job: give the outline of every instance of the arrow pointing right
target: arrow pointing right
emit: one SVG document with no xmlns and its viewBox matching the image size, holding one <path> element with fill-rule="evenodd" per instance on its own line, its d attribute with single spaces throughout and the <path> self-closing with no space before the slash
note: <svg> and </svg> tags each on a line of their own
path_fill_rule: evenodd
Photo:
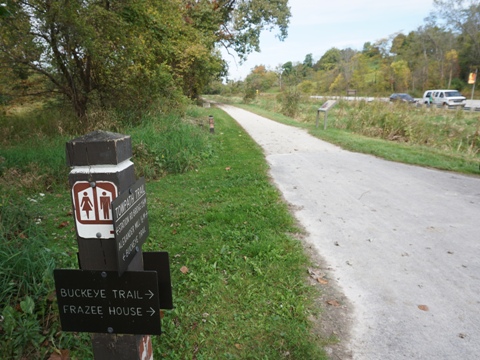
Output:
<svg viewBox="0 0 480 360">
<path fill-rule="evenodd" d="M 148 298 L 151 299 L 154 295 L 154 294 L 149 288 L 148 293 L 144 294 L 150 297 Z"/>
<path fill-rule="evenodd" d="M 156 313 L 154 309 L 151 307 L 150 306 L 150 310 L 147 310 L 147 313 L 150 313 L 150 316 L 152 316 Z"/>
</svg>

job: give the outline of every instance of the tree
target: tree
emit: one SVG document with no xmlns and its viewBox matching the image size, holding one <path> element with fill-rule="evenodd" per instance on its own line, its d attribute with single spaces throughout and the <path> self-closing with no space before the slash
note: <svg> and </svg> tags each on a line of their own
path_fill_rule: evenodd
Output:
<svg viewBox="0 0 480 360">
<path fill-rule="evenodd" d="M 371 72 L 369 68 L 369 59 L 371 62 L 371 59 L 363 53 L 358 53 L 354 56 L 356 65 L 352 76 L 350 86 L 360 92 L 364 90 L 368 89 L 371 94 L 372 92 L 372 87 L 368 84 L 375 81 L 375 71 Z"/>
<path fill-rule="evenodd" d="M 314 66 L 315 70 L 331 70 L 336 67 L 339 63 L 341 58 L 341 54 L 340 50 L 334 47 L 326 51 L 324 54 Z"/>
<path fill-rule="evenodd" d="M 299 91 L 304 94 L 313 94 L 315 91 L 315 84 L 313 81 L 309 80 L 303 80 L 298 86 Z"/>
<path fill-rule="evenodd" d="M 195 99 L 209 81 L 225 73 L 225 65 L 215 45 L 221 44 L 236 51 L 243 58 L 253 50 L 259 50 L 259 38 L 261 30 L 279 27 L 279 39 L 286 38 L 290 12 L 287 0 L 129 0 L 121 1 L 99 0 L 5 0 L 0 6 L 0 62 L 13 70 L 20 77 L 38 74 L 47 79 L 43 91 L 65 96 L 71 103 L 74 110 L 84 127 L 88 126 L 88 106 L 116 107 L 121 102 L 128 107 L 135 103 L 140 108 L 145 108 L 155 103 L 171 103 L 182 102 L 181 93 Z"/>
<path fill-rule="evenodd" d="M 299 107 L 300 99 L 301 95 L 298 88 L 298 85 L 301 81 L 301 71 L 303 66 L 299 63 L 293 64 L 290 60 L 281 66 L 281 81 L 282 79 L 281 93 L 278 95 L 277 100 L 280 104 L 281 110 L 282 113 L 287 116 L 294 117 L 298 111 Z"/>
<path fill-rule="evenodd" d="M 411 31 L 408 35 L 403 37 L 403 40 L 400 46 L 396 48 L 397 52 L 395 58 L 396 61 L 402 60 L 407 62 L 409 70 L 416 76 L 411 76 L 411 85 L 412 91 L 419 83 L 422 87 L 424 84 L 424 79 L 422 71 L 423 62 L 422 61 L 422 49 L 420 43 L 419 37 L 417 32 Z"/>
<path fill-rule="evenodd" d="M 294 69 L 293 64 L 291 61 L 289 61 L 282 65 L 282 75 L 284 76 L 288 76 L 293 73 Z"/>
<path fill-rule="evenodd" d="M 279 32 L 277 36 L 280 40 L 284 40 L 288 34 L 288 26 L 291 13 L 288 4 L 288 0 L 196 0 L 195 3 L 204 3 L 213 4 L 214 11 L 219 15 L 217 18 L 217 38 L 220 43 L 228 49 L 232 49 L 239 55 L 240 59 L 245 60 L 248 54 L 254 51 L 260 52 L 260 35 L 263 30 L 272 31 L 278 27 Z M 183 0 L 189 3 L 194 3 L 190 0 Z"/>
<path fill-rule="evenodd" d="M 464 86 L 460 79 L 466 79 L 469 71 L 480 66 L 480 0 L 434 0 L 435 10 L 425 19 L 425 23 L 407 34 L 395 33 L 374 42 L 366 42 L 360 55 L 351 49 L 330 48 L 313 66 L 310 72 L 311 54 L 307 55 L 301 65 L 295 65 L 290 62 L 283 65 L 281 81 L 295 79 L 286 75 L 296 73 L 304 76 L 300 81 L 313 81 L 317 92 L 340 91 L 351 86 L 359 90 L 366 89 L 381 94 L 393 90 L 407 90 L 419 93 L 428 88 L 451 87 L 460 87 Z M 301 86 L 303 91 L 311 90 L 313 84 L 306 82 Z"/>
<path fill-rule="evenodd" d="M 411 74 L 410 70 L 406 61 L 404 59 L 391 63 L 391 67 L 393 71 L 393 91 L 402 92 L 407 91 L 410 80 Z"/>
<path fill-rule="evenodd" d="M 447 28 L 455 32 L 459 35 L 459 41 L 462 46 L 461 55 L 462 55 L 465 72 L 468 72 L 468 65 L 478 65 L 480 57 L 480 2 L 477 0 L 434 0 L 435 10 L 432 15 L 435 17 L 437 16 L 446 21 Z"/>
<path fill-rule="evenodd" d="M 458 58 L 458 54 L 456 50 L 450 50 L 445 56 L 446 70 L 448 73 L 448 83 L 447 88 L 451 87 L 453 76 L 457 77 L 459 72 Z"/>
<path fill-rule="evenodd" d="M 303 66 L 309 68 L 313 68 L 313 55 L 311 53 L 306 55 L 304 60 L 303 62 Z"/>
<path fill-rule="evenodd" d="M 355 55 L 358 53 L 356 51 L 350 48 L 340 50 L 340 59 L 339 68 L 342 74 L 345 81 L 345 90 L 347 90 L 350 85 L 353 74 L 357 66 L 357 62 L 358 58 Z"/>
<path fill-rule="evenodd" d="M 388 58 L 390 53 L 391 46 L 390 45 L 391 39 L 387 38 L 380 38 L 382 39 L 378 39 L 374 44 L 373 47 L 379 51 L 380 57 L 384 58 Z"/>
<path fill-rule="evenodd" d="M 144 101 L 160 88 L 164 88 L 169 97 L 175 94 L 175 82 L 163 59 L 154 50 L 159 48 L 158 42 L 161 35 L 158 26 L 165 18 L 159 19 L 160 10 L 165 16 L 169 16 L 171 25 L 178 28 L 183 19 L 174 13 L 171 4 L 159 1 L 128 2 L 92 1 L 27 0 L 23 1 L 6 1 L 6 14 L 0 18 L 1 33 L 0 38 L 0 58 L 3 63 L 14 69 L 20 69 L 27 74 L 39 74 L 49 81 L 44 90 L 56 94 L 61 94 L 70 100 L 74 110 L 84 127 L 88 126 L 87 109 L 94 99 L 99 104 L 104 105 L 127 98 Z M 139 94 L 138 98 L 134 99 L 135 94 Z"/>
<path fill-rule="evenodd" d="M 251 88 L 255 91 L 265 91 L 269 89 L 273 86 L 276 81 L 277 77 L 275 73 L 266 69 L 264 65 L 258 65 L 253 68 L 250 74 L 246 77 L 245 81 L 247 88 Z"/>
<path fill-rule="evenodd" d="M 366 42 L 365 44 L 364 42 L 362 53 L 367 56 L 371 58 L 376 57 L 380 55 L 380 52 L 378 48 L 371 44 L 371 42 Z"/>
<path fill-rule="evenodd" d="M 417 32 L 417 39 L 419 42 L 423 59 L 422 63 L 424 76 L 423 75 L 425 87 L 436 87 L 445 85 L 445 54 L 454 48 L 456 44 L 455 38 L 452 33 L 435 25 L 434 19 L 430 19 L 428 23 L 424 26 L 419 28 Z"/>
<path fill-rule="evenodd" d="M 391 47 L 390 52 L 397 55 L 402 53 L 402 48 L 405 48 L 406 46 L 406 41 L 407 37 L 403 34 L 401 33 L 399 33 L 393 38 Z"/>
</svg>

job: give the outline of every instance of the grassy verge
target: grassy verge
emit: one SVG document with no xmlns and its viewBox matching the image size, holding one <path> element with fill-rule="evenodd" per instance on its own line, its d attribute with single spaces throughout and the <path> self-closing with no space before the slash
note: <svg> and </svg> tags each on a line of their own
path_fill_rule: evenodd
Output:
<svg viewBox="0 0 480 360">
<path fill-rule="evenodd" d="M 480 116 L 476 113 L 430 108 L 416 108 L 379 102 L 371 103 L 341 101 L 328 112 L 327 130 L 323 130 L 323 113 L 320 114 L 319 128 L 315 127 L 317 110 L 323 100 L 311 100 L 305 99 L 299 105 L 298 115 L 294 119 L 281 114 L 279 105 L 274 96 L 264 95 L 249 104 L 242 104 L 239 98 L 223 98 L 218 100 L 228 102 L 268 118 L 290 125 L 305 128 L 312 135 L 352 151 L 375 155 L 393 161 L 476 175 L 480 174 Z"/>
<path fill-rule="evenodd" d="M 294 359 L 320 359 L 324 357 L 317 344 L 318 340 L 311 334 L 307 318 L 312 311 L 312 291 L 304 282 L 308 260 L 303 253 L 301 243 L 287 234 L 298 232 L 287 208 L 269 181 L 266 166 L 261 151 L 243 131 L 220 111 L 214 110 L 216 129 L 214 143 L 218 156 L 210 165 L 181 176 L 171 176 L 149 185 L 149 219 L 155 224 L 147 248 L 168 250 L 171 255 L 176 309 L 167 313 L 164 319 L 165 335 L 159 339 L 155 348 L 156 354 L 169 359 L 195 358 L 200 359 L 276 359 L 286 357 Z"/>
<path fill-rule="evenodd" d="M 319 293 L 306 283 L 308 259 L 296 234 L 300 232 L 278 192 L 270 183 L 261 150 L 232 119 L 217 109 L 198 109 L 189 115 L 193 124 L 213 113 L 216 126 L 214 135 L 196 125 L 188 127 L 174 119 L 160 124 L 153 119 L 134 129 L 124 129 L 132 135 L 136 173 L 147 177 L 150 235 L 144 247 L 145 251 L 166 250 L 170 253 L 175 310 L 165 312 L 162 324 L 164 334 L 154 339 L 155 358 L 180 359 L 326 359 L 322 346 L 327 341 L 312 333 L 311 317 L 320 316 L 312 303 Z M 33 151 L 26 143 L 2 147 L 0 155 L 4 157 L 1 182 L 0 230 L 2 264 L 12 260 L 19 267 L 14 278 L 5 278 L 0 289 L 0 311 L 4 321 L 0 325 L 0 358 L 29 358 L 47 359 L 53 354 L 68 355 L 73 359 L 92 359 L 88 334 L 62 333 L 59 326 L 53 291 L 51 268 L 76 268 L 76 244 L 67 179 L 56 159 L 64 154 L 63 146 L 50 147 L 52 153 L 45 155 L 42 151 L 11 163 L 14 152 Z M 20 179 L 33 172 L 26 164 L 44 161 L 51 159 L 54 180 L 42 182 L 42 186 L 14 183 L 13 169 Z M 36 285 L 31 288 L 24 287 L 20 278 Z M 171 127 L 181 130 L 165 136 Z"/>
<path fill-rule="evenodd" d="M 75 263 L 76 249 L 73 245 L 75 240 L 72 230 L 70 207 L 64 202 L 69 200 L 67 192 L 41 193 L 30 196 L 19 195 L 12 191 L 8 193 L 3 190 L 0 201 L 0 359 L 47 359 L 60 353 L 60 349 L 65 349 L 64 354 L 71 353 L 73 358 L 82 359 L 88 358 L 89 349 L 86 344 L 88 334 L 61 333 L 54 291 L 53 270 L 59 263 L 70 268 Z M 77 352 L 82 356 L 76 357 Z"/>
</svg>

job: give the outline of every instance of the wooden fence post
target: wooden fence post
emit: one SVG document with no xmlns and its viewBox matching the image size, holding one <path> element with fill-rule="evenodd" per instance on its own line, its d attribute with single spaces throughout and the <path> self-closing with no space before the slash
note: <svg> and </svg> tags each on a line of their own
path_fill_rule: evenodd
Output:
<svg viewBox="0 0 480 360">
<path fill-rule="evenodd" d="M 215 131 L 214 119 L 213 115 L 209 115 L 209 125 L 210 133 L 212 133 L 212 135 Z"/>
</svg>

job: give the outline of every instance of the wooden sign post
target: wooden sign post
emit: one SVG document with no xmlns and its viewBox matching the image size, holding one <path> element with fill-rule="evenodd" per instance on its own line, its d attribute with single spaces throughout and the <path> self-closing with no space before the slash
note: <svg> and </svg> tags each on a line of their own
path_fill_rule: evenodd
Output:
<svg viewBox="0 0 480 360">
<path fill-rule="evenodd" d="M 128 263 L 122 263 L 119 271 L 118 242 L 115 238 L 114 220 L 112 210 L 112 203 L 136 183 L 133 163 L 129 160 L 132 156 L 131 136 L 108 132 L 96 131 L 67 142 L 67 164 L 72 168 L 69 177 L 75 220 L 79 253 L 78 255 L 80 270 L 72 270 L 76 281 L 67 281 L 71 273 L 60 272 L 56 274 L 60 283 L 72 283 L 70 287 L 63 285 L 60 295 L 57 287 L 57 297 L 65 295 L 61 300 L 65 303 L 59 311 L 66 311 L 68 316 L 76 317 L 79 311 L 88 311 L 93 313 L 90 321 L 105 321 L 106 316 L 133 316 L 160 320 L 159 307 L 154 301 L 158 298 L 158 288 L 149 283 L 146 287 L 122 288 L 117 279 L 107 287 L 101 283 L 119 276 L 120 271 L 144 271 L 141 246 L 133 246 L 128 255 Z M 121 326 L 101 323 L 99 326 L 104 333 L 95 333 L 92 337 L 94 359 L 130 360 L 135 359 L 153 359 L 150 335 L 141 335 L 117 334 L 115 327 Z M 121 294 L 131 294 L 134 304 L 120 302 L 113 305 L 109 299 L 121 301 Z M 145 210 L 142 210 L 142 222 L 145 223 Z M 155 274 L 150 282 L 157 282 Z M 87 284 L 80 288 L 83 281 Z M 136 334 L 138 330 L 130 332 Z M 84 304 L 83 300 L 90 302 Z"/>
<path fill-rule="evenodd" d="M 209 125 L 210 133 L 214 134 L 215 130 L 214 119 L 213 115 L 209 115 Z"/>
</svg>

